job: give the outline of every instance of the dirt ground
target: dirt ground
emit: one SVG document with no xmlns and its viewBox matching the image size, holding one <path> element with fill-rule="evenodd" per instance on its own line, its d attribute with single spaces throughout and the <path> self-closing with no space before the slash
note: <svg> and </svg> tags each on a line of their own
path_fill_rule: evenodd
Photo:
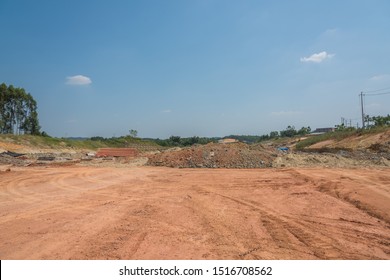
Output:
<svg viewBox="0 0 390 280">
<path fill-rule="evenodd" d="M 12 167 L 10 172 L 0 165 L 0 259 L 390 259 L 390 173 L 388 168 L 290 168 L 268 169 L 183 169 L 160 167 L 134 167 L 122 168 L 82 166 L 22 167 Z"/>
</svg>

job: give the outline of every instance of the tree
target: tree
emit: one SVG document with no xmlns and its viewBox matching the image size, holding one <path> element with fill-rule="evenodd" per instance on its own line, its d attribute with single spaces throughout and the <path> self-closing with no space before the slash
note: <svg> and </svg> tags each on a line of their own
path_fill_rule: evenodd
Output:
<svg viewBox="0 0 390 280">
<path fill-rule="evenodd" d="M 138 134 L 138 131 L 133 129 L 130 129 L 129 132 L 131 137 L 136 138 Z"/>
<path fill-rule="evenodd" d="M 290 126 L 290 125 L 284 130 L 280 131 L 280 136 L 283 137 L 292 137 L 296 135 L 297 133 L 297 131 L 296 131 L 294 126 Z"/>
<path fill-rule="evenodd" d="M 184 138 L 183 140 L 183 138 L 179 141 L 185 146 L 191 146 L 195 144 L 199 143 L 200 140 L 198 136 L 192 136 L 194 137 Z"/>
<path fill-rule="evenodd" d="M 389 114 L 386 116 L 373 116 L 365 115 L 364 120 L 366 129 L 367 128 L 378 127 L 389 126 L 390 124 L 390 116 Z"/>
<path fill-rule="evenodd" d="M 7 86 L 4 82 L 0 86 L 0 133 L 9 134 L 40 134 L 40 128 L 38 119 L 37 106 L 36 102 L 30 93 L 26 93 L 23 88 L 16 88 L 12 85 Z"/>
<path fill-rule="evenodd" d="M 169 139 L 170 144 L 174 146 L 180 146 L 181 144 L 181 137 L 179 136 L 171 136 Z"/>
<path fill-rule="evenodd" d="M 303 127 L 299 130 L 298 130 L 297 134 L 300 135 L 305 135 L 310 133 L 311 131 L 311 130 L 310 126 L 306 127 Z"/>
<path fill-rule="evenodd" d="M 271 138 L 275 138 L 279 137 L 279 132 L 277 131 L 271 131 L 269 137 Z"/>
</svg>

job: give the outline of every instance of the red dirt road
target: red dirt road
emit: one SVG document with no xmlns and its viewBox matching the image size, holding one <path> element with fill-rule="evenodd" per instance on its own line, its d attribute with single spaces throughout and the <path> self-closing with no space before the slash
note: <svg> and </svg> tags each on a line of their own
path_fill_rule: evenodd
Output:
<svg viewBox="0 0 390 280">
<path fill-rule="evenodd" d="M 152 167 L 125 168 L 59 167 L 14 169 L 10 172 L 0 172 L 0 259 L 390 259 L 390 169 L 247 169 L 176 169 Z"/>
</svg>

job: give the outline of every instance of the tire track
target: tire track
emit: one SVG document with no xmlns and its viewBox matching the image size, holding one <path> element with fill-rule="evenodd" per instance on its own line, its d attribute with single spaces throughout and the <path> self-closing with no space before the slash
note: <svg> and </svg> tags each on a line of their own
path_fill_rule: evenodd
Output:
<svg viewBox="0 0 390 280">
<path fill-rule="evenodd" d="M 305 174 L 305 171 L 290 170 L 296 175 L 307 180 L 314 186 L 316 186 L 318 191 L 353 206 L 366 214 L 387 224 L 387 227 L 390 228 L 390 217 L 389 213 L 390 207 L 383 208 L 381 211 L 377 209 L 374 201 L 371 205 L 365 202 L 360 201 L 360 199 L 354 197 L 354 193 L 360 190 L 366 192 L 370 191 L 376 194 L 376 200 L 380 200 L 382 205 L 386 205 L 386 201 L 390 198 L 390 188 L 383 188 L 384 185 L 390 186 L 390 175 L 389 178 L 389 184 L 387 184 L 386 179 L 382 178 L 380 179 L 386 183 L 381 185 L 374 184 L 358 174 L 354 176 L 358 179 L 352 179 L 354 187 L 352 188 L 343 188 L 343 179 L 351 180 L 351 177 L 340 176 L 340 172 L 342 174 L 339 170 L 330 170 L 329 172 L 334 174 L 333 178 L 338 176 L 340 180 L 327 179 L 322 176 L 320 180 Z M 364 170 L 362 174 L 365 174 Z"/>
<path fill-rule="evenodd" d="M 290 249 L 296 249 L 296 241 L 306 246 L 316 258 L 323 259 L 327 259 L 342 258 L 346 257 L 341 244 L 337 240 L 319 232 L 313 231 L 302 225 L 293 221 L 290 217 L 286 218 L 263 206 L 228 196 L 220 194 L 220 196 L 253 209 L 260 214 L 262 223 L 278 246 Z M 295 241 L 291 238 L 295 237 Z"/>
</svg>

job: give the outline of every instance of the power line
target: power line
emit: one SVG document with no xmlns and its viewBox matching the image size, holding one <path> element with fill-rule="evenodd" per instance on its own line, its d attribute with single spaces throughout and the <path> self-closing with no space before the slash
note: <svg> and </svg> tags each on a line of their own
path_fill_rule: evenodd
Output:
<svg viewBox="0 0 390 280">
<path fill-rule="evenodd" d="M 379 92 L 380 91 L 389 90 L 390 88 L 390 87 L 386 87 L 388 88 L 377 89 L 379 90 L 364 91 L 362 92 L 366 93 Z"/>
<path fill-rule="evenodd" d="M 365 128 L 365 116 L 366 116 L 364 111 L 365 103 L 365 97 L 368 96 L 377 96 L 390 94 L 390 90 L 389 92 L 390 87 L 386 87 L 388 88 L 384 88 L 376 90 L 367 91 L 363 91 L 359 94 L 361 107 L 362 129 L 363 128 Z M 383 92 L 384 91 L 386 92 Z"/>
<path fill-rule="evenodd" d="M 370 94 L 362 93 L 366 96 L 372 96 L 383 95 L 390 94 L 390 90 L 389 92 L 377 93 L 372 93 Z"/>
</svg>

